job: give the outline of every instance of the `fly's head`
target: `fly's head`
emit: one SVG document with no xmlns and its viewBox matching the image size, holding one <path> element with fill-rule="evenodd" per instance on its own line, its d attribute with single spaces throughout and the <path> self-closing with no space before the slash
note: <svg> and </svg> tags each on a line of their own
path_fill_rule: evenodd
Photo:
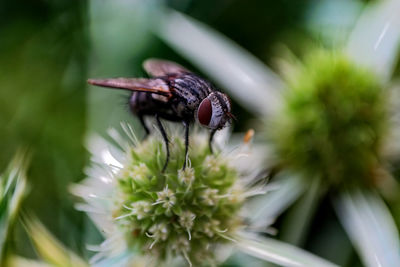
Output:
<svg viewBox="0 0 400 267">
<path fill-rule="evenodd" d="M 226 94 L 216 91 L 210 94 L 205 98 L 203 99 L 198 108 L 195 115 L 197 120 L 201 125 L 214 130 L 218 130 L 223 128 L 226 124 L 226 123 L 231 121 L 233 117 L 231 113 L 231 103 L 229 98 Z"/>
</svg>

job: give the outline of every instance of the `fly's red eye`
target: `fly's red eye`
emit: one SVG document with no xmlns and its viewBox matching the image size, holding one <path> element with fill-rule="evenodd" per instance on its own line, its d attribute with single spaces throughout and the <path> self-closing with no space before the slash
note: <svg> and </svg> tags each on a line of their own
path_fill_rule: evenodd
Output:
<svg viewBox="0 0 400 267">
<path fill-rule="evenodd" d="M 212 116 L 212 108 L 211 101 L 207 98 L 205 98 L 201 103 L 198 109 L 198 113 L 197 114 L 199 122 L 203 125 L 208 126 Z"/>
</svg>

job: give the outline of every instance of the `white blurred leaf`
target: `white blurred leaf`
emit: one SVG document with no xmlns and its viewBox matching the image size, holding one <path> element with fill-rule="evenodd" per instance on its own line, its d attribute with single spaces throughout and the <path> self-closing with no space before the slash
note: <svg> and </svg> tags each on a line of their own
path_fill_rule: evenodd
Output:
<svg viewBox="0 0 400 267">
<path fill-rule="evenodd" d="M 242 234 L 234 237 L 238 242 L 236 243 L 240 250 L 255 257 L 283 266 L 296 266 L 319 267 L 332 267 L 337 265 L 299 248 L 291 245 L 271 238 L 250 236 Z"/>
<path fill-rule="evenodd" d="M 400 266 L 400 248 L 398 231 L 387 207 L 376 193 L 365 190 L 355 189 L 353 190 L 342 190 L 334 200 L 335 208 L 341 222 L 355 247 L 360 255 L 363 262 L 366 266 Z"/>
<path fill-rule="evenodd" d="M 269 192 L 262 196 L 257 197 L 249 203 L 248 209 L 251 214 L 249 217 L 251 221 L 251 224 L 257 227 L 261 226 L 263 224 L 269 224 L 273 223 L 278 216 L 284 211 L 303 193 L 306 188 L 306 186 L 302 178 L 298 176 L 286 173 L 282 173 L 280 179 L 277 179 L 274 185 L 277 189 L 273 191 Z"/>
<path fill-rule="evenodd" d="M 305 238 L 308 233 L 311 226 L 311 222 L 315 212 L 318 207 L 320 198 L 324 193 L 322 186 L 322 181 L 319 179 L 313 179 L 308 186 L 307 189 L 300 199 L 295 203 L 293 207 L 288 213 L 285 217 L 280 230 L 280 240 L 296 245 L 301 245 Z"/>
<path fill-rule="evenodd" d="M 234 97 L 238 102 L 242 103 L 244 107 L 257 114 L 268 114 L 272 112 L 276 109 L 280 102 L 279 90 L 283 88 L 282 83 L 278 76 L 274 73 L 258 59 L 226 37 L 207 26 L 195 20 L 175 11 L 169 10 L 163 13 L 161 18 L 155 29 L 156 34 L 164 40 L 179 53 L 188 58 L 195 65 L 214 80 Z"/>
<path fill-rule="evenodd" d="M 135 260 L 132 259 L 136 256 L 133 252 L 129 251 L 125 251 L 119 255 L 112 257 L 108 257 L 97 262 L 92 264 L 93 267 L 98 267 L 119 266 L 127 266 L 138 267 L 142 267 L 146 266 L 145 262 L 138 257 L 137 256 Z"/>
<path fill-rule="evenodd" d="M 347 49 L 349 56 L 359 63 L 371 68 L 376 73 L 380 75 L 385 80 L 390 79 L 396 63 L 399 49 L 400 33 L 400 1 L 396 0 L 385 0 L 383 1 L 373 2 L 362 14 L 348 40 Z"/>
<path fill-rule="evenodd" d="M 329 0 L 320 0 L 318 1 L 314 1 L 308 10 L 305 16 L 305 23 L 308 29 L 321 41 L 333 47 L 343 46 L 343 45 L 347 39 L 348 35 L 353 28 L 364 6 L 364 4 L 360 1 L 337 0 L 333 1 Z"/>
</svg>

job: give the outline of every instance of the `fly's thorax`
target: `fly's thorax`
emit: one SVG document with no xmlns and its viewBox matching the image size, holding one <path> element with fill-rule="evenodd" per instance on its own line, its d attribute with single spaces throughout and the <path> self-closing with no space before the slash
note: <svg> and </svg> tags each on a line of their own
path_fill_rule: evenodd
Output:
<svg viewBox="0 0 400 267">
<path fill-rule="evenodd" d="M 194 111 L 199 105 L 201 101 L 205 98 L 211 93 L 213 92 L 213 88 L 211 84 L 202 78 L 201 78 L 194 74 L 190 73 L 182 73 L 182 74 L 169 77 L 169 82 L 170 86 L 174 91 L 174 92 L 179 99 L 184 102 L 187 109 Z"/>
<path fill-rule="evenodd" d="M 198 122 L 202 125 L 208 128 L 213 129 L 219 129 L 223 128 L 230 119 L 231 115 L 231 105 L 230 100 L 227 95 L 217 91 L 213 91 L 209 96 L 202 100 L 197 110 L 196 109 L 195 117 Z"/>
</svg>

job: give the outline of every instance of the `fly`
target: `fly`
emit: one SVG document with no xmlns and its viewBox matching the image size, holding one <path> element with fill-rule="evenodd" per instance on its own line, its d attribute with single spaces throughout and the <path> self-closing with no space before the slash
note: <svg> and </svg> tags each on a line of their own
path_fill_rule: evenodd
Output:
<svg viewBox="0 0 400 267">
<path fill-rule="evenodd" d="M 185 129 L 185 160 L 183 165 L 183 169 L 185 168 L 188 155 L 189 139 L 189 127 L 191 123 L 196 121 L 201 125 L 210 129 L 209 146 L 212 153 L 212 142 L 215 132 L 223 128 L 234 117 L 231 113 L 231 102 L 227 95 L 216 90 L 213 85 L 209 82 L 176 63 L 168 61 L 156 59 L 148 59 L 142 65 L 151 78 L 122 78 L 100 79 L 89 79 L 88 83 L 93 85 L 132 91 L 129 101 L 129 106 L 132 113 L 138 117 L 147 135 L 151 133 L 145 122 L 144 117 L 149 116 L 154 117 L 162 135 L 166 148 L 166 161 L 161 172 L 164 172 L 168 164 L 170 155 L 168 137 L 160 119 L 176 122 L 183 122 Z"/>
</svg>

